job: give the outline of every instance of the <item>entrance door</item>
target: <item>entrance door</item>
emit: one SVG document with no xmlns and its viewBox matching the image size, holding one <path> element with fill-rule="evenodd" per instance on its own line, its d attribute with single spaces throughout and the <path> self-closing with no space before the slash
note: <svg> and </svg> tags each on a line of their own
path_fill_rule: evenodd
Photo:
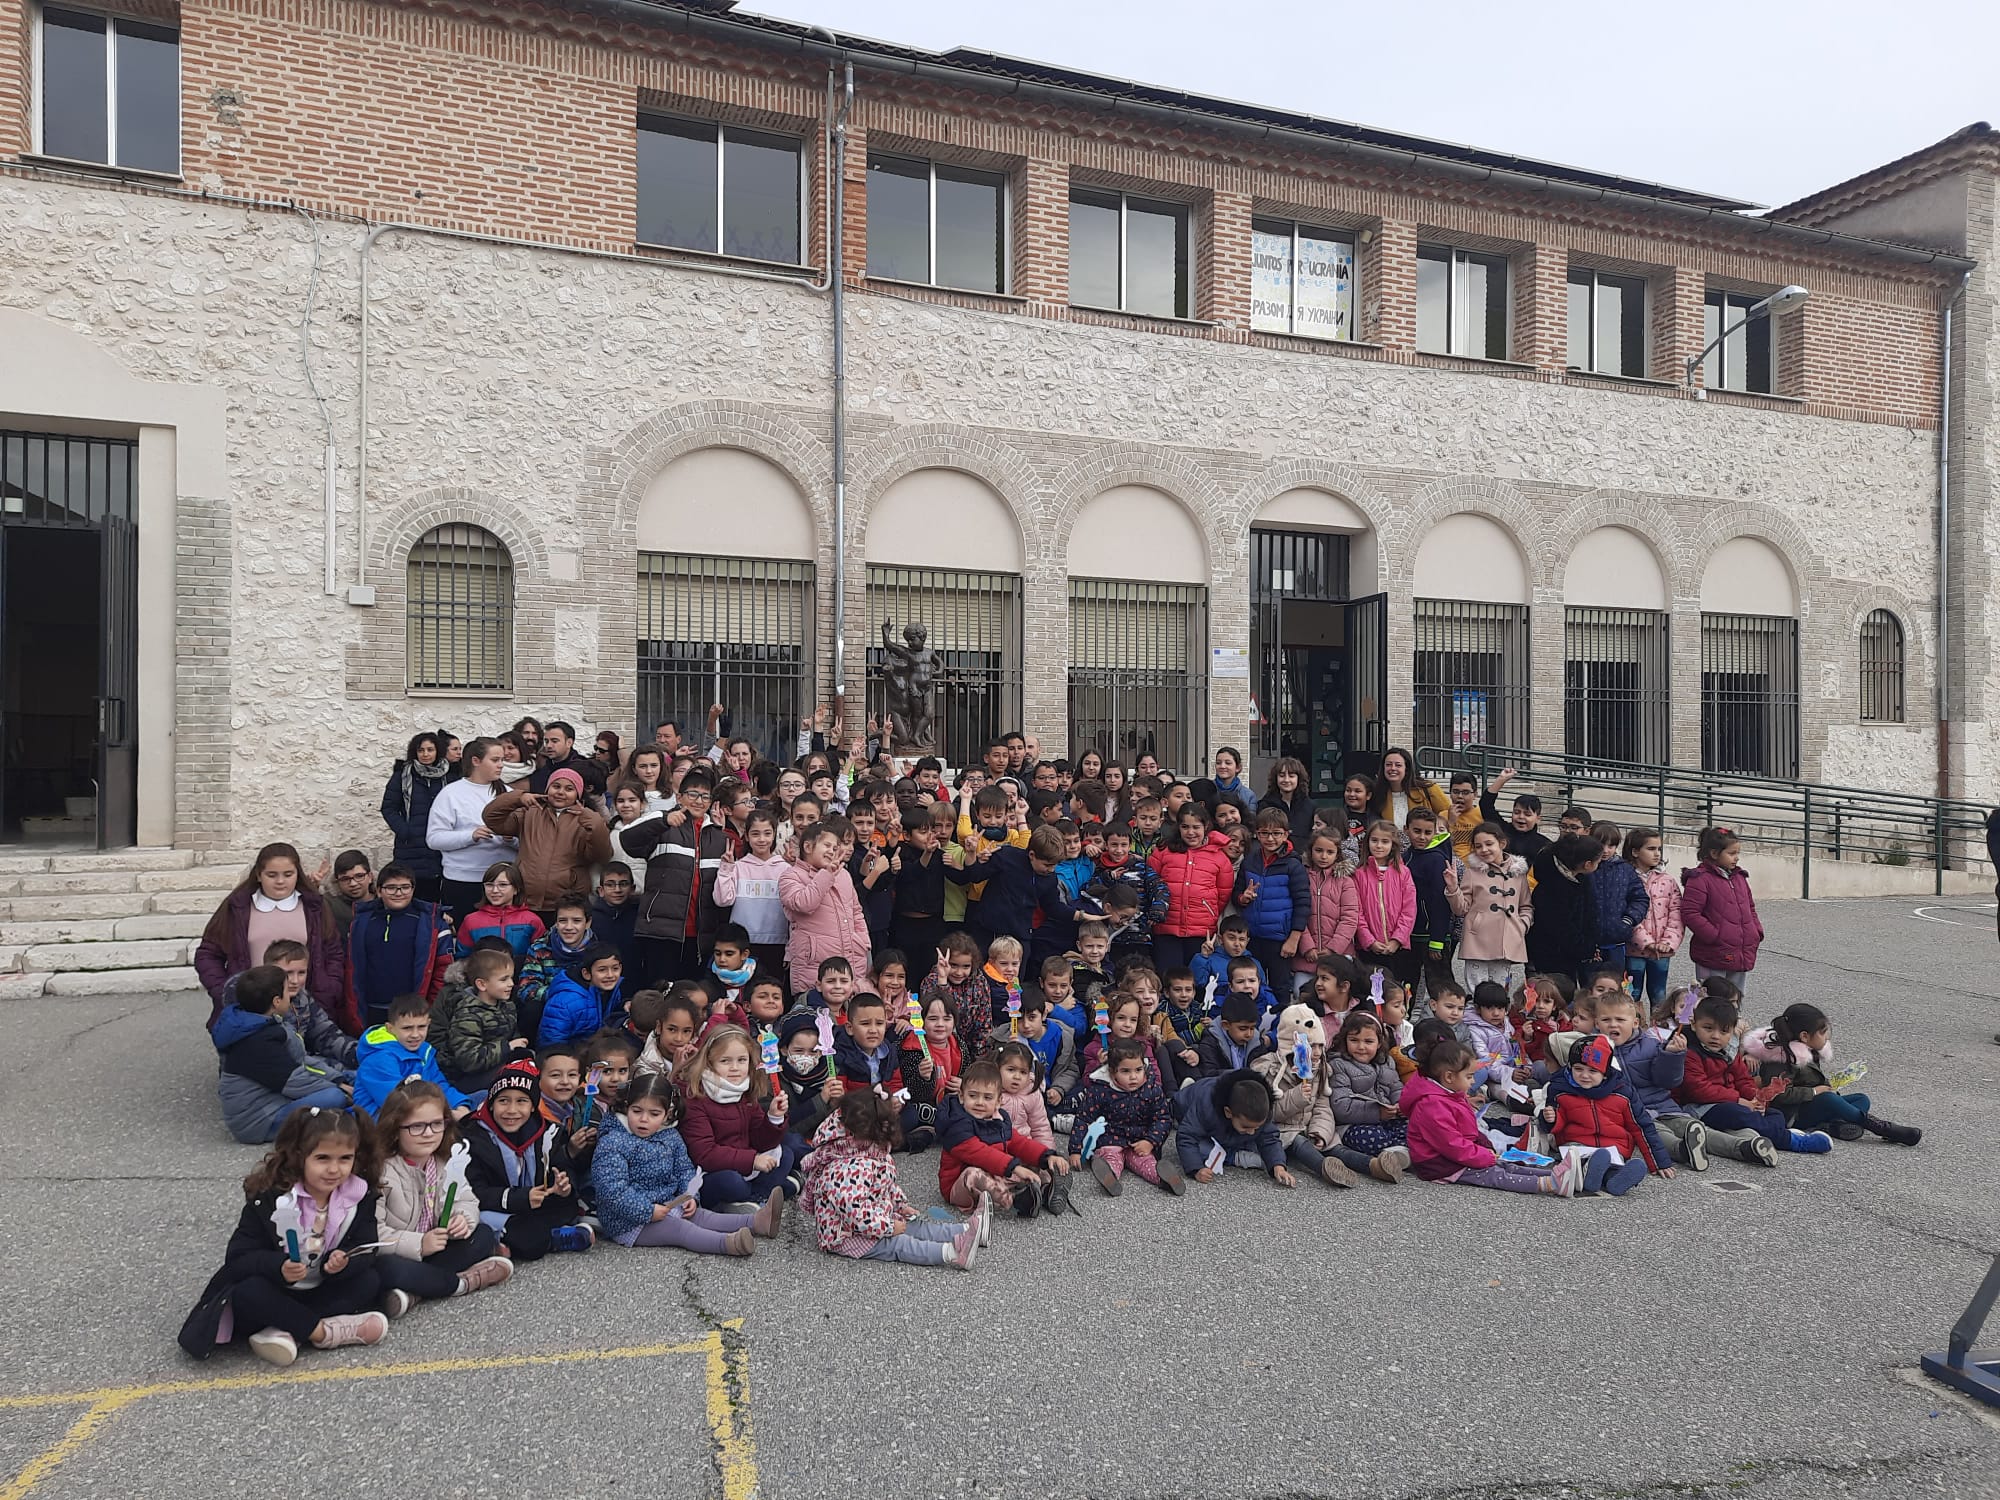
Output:
<svg viewBox="0 0 2000 1500">
<path fill-rule="evenodd" d="M 97 847 L 124 848 L 136 843 L 137 730 L 136 725 L 137 670 L 137 527 L 128 519 L 110 515 L 101 522 L 98 604 L 97 793 Z"/>
<path fill-rule="evenodd" d="M 1346 634 L 1349 671 L 1347 754 L 1342 776 L 1375 775 L 1388 744 L 1387 621 L 1387 593 L 1360 599 L 1346 606 Z"/>
</svg>

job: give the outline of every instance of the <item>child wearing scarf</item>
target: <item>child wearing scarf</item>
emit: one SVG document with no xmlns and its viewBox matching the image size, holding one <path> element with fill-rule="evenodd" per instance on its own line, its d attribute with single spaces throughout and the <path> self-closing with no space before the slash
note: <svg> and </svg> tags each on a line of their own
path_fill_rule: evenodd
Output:
<svg viewBox="0 0 2000 1500">
<path fill-rule="evenodd" d="M 538 1259 L 547 1254 L 586 1251 L 596 1242 L 592 1230 L 578 1222 L 580 1211 L 570 1173 L 569 1152 L 559 1130 L 541 1114 L 538 1068 L 531 1058 L 521 1057 L 502 1067 L 480 1108 L 466 1121 L 465 1138 L 471 1152 L 466 1176 L 479 1204 L 481 1221 L 497 1233 L 515 1263 Z"/>
</svg>

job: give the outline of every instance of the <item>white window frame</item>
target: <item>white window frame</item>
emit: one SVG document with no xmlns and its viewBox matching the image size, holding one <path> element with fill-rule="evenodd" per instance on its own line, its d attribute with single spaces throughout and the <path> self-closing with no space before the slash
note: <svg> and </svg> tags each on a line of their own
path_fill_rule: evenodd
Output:
<svg viewBox="0 0 2000 1500">
<path fill-rule="evenodd" d="M 179 18 L 171 23 L 87 5 L 56 4 L 53 8 L 101 18 L 106 22 L 106 160 L 99 162 L 84 158 L 52 156 L 45 149 L 43 116 L 46 88 L 44 58 L 45 4 L 33 5 L 32 92 L 30 103 L 31 143 L 33 155 L 161 178 L 182 179 L 182 171 L 165 172 L 151 168 L 124 166 L 118 163 L 117 26 L 122 21 L 175 32 L 175 111 L 176 161 L 184 161 L 184 120 L 181 107 L 184 78 L 184 50 Z"/>
<path fill-rule="evenodd" d="M 1426 250 L 1447 252 L 1450 258 L 1447 282 L 1447 339 L 1444 354 L 1451 357 L 1481 359 L 1504 362 L 1510 360 L 1513 352 L 1514 310 L 1513 257 L 1498 252 L 1480 251 L 1449 243 L 1428 242 L 1418 245 L 1419 258 Z M 1464 272 L 1470 256 L 1501 260 L 1505 277 L 1502 293 L 1505 321 L 1502 352 L 1497 355 L 1467 353 L 1466 301 L 1463 290 Z M 1421 351 L 1434 354 L 1440 351 Z"/>
<path fill-rule="evenodd" d="M 1068 201 L 1072 202 L 1077 191 L 1117 197 L 1119 206 L 1118 304 L 1104 309 L 1091 304 L 1070 304 L 1091 310 L 1116 312 L 1133 316 L 1160 318 L 1176 321 L 1192 321 L 1196 297 L 1196 280 L 1198 273 L 1198 258 L 1195 244 L 1196 224 L 1192 205 L 1175 200 L 1128 193 L 1121 190 L 1080 184 L 1073 186 Z M 1127 304 L 1129 293 L 1129 217 L 1130 199 L 1139 196 L 1143 202 L 1176 209 L 1183 215 L 1186 227 L 1187 305 L 1183 312 L 1163 313 L 1130 309 Z"/>
<path fill-rule="evenodd" d="M 1314 224 L 1278 215 L 1254 215 L 1252 222 L 1253 246 L 1258 224 L 1288 225 L 1291 235 L 1291 267 L 1288 300 L 1288 326 L 1283 336 L 1309 338 L 1324 342 L 1353 342 L 1357 307 L 1361 304 L 1359 246 L 1356 231 Z M 1303 234 L 1321 240 L 1341 243 L 1346 246 L 1351 269 L 1347 329 L 1345 333 L 1321 333 L 1299 329 L 1297 315 L 1297 289 L 1300 240 Z M 1252 332 L 1278 333 L 1278 329 L 1257 329 L 1253 321 Z M 1253 259 L 1253 290 L 1256 272 Z"/>
<path fill-rule="evenodd" d="M 1757 395 L 1777 394 L 1779 382 L 1779 352 L 1776 334 L 1776 320 L 1768 314 L 1753 320 L 1740 330 L 1745 340 L 1745 378 L 1747 382 L 1748 341 L 1754 337 L 1768 340 L 1767 353 L 1768 389 L 1755 391 L 1746 385 L 1729 385 L 1728 338 L 1720 336 L 1742 318 L 1761 298 L 1758 294 L 1709 287 L 1703 294 L 1704 322 L 1704 344 L 1710 339 L 1706 331 L 1706 312 L 1715 299 L 1720 299 L 1716 342 L 1702 360 L 1703 385 L 1707 389 Z"/>
<path fill-rule="evenodd" d="M 1569 369 L 1616 379 L 1643 379 L 1651 368 L 1652 344 L 1652 288 L 1650 278 L 1600 270 L 1594 267 L 1571 265 L 1565 277 L 1565 289 L 1574 284 L 1572 277 L 1588 276 L 1590 289 L 1587 339 L 1590 349 L 1590 364 L 1583 366 L 1569 365 Z M 1641 331 L 1639 373 L 1635 375 L 1604 369 L 1598 341 L 1599 330 L 1598 287 L 1604 277 L 1622 283 L 1637 283 L 1640 297 Z"/>
<path fill-rule="evenodd" d="M 995 291 L 945 285 L 937 280 L 937 160 L 888 150 L 869 151 L 864 175 L 878 158 L 913 164 L 922 163 L 927 169 L 928 216 L 927 231 L 927 272 L 924 284 L 941 290 L 964 292 L 971 295 L 1012 295 L 1012 176 L 1005 170 L 951 163 L 947 165 L 998 177 L 1000 181 L 1000 285 Z"/>
<path fill-rule="evenodd" d="M 726 142 L 730 128 L 721 122 L 642 108 L 637 115 L 637 131 L 647 130 L 649 121 L 713 130 L 717 155 L 716 217 L 717 227 L 716 249 L 710 250 L 640 240 L 648 248 L 684 253 L 713 255 L 724 259 L 790 267 L 806 267 L 809 241 L 810 188 L 807 139 L 784 131 L 742 126 L 743 133 L 793 142 L 797 148 L 798 194 L 798 242 L 801 259 L 791 262 L 767 261 L 754 257 L 730 254 L 724 247 L 727 243 L 726 194 Z M 635 220 L 637 214 L 635 160 Z"/>
</svg>

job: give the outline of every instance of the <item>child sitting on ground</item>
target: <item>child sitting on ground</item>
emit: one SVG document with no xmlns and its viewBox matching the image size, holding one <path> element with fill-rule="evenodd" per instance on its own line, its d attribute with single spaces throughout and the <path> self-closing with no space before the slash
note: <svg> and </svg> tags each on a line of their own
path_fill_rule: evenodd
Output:
<svg viewBox="0 0 2000 1500">
<path fill-rule="evenodd" d="M 807 991 L 802 1003 L 806 1008 L 827 1010 L 834 1016 L 836 1024 L 844 1024 L 849 1001 L 856 992 L 856 980 L 853 968 L 848 959 L 835 955 L 822 960 L 817 969 L 815 987 Z"/>
<path fill-rule="evenodd" d="M 989 1232 L 991 1200 L 984 1194 L 975 1195 L 969 1222 L 930 1220 L 910 1202 L 900 1186 L 892 1153 L 901 1142 L 897 1110 L 886 1101 L 866 1091 L 845 1096 L 814 1133 L 800 1205 L 813 1218 L 822 1250 L 847 1257 L 925 1265 L 951 1265 L 970 1270 L 983 1234 Z"/>
<path fill-rule="evenodd" d="M 1511 1001 L 1505 986 L 1489 979 L 1473 988 L 1471 1011 L 1455 1029 L 1455 1034 L 1473 1048 L 1481 1070 L 1478 1082 L 1493 1094 L 1498 1094 L 1503 1070 L 1510 1053 L 1511 1031 L 1508 1023 Z M 1456 982 L 1440 979 L 1436 990 L 1456 990 Z"/>
<path fill-rule="evenodd" d="M 947 934 L 936 955 L 936 962 L 920 986 L 919 999 L 927 1005 L 933 997 L 943 996 L 952 1007 L 957 1033 L 962 1036 L 980 1036 L 990 1029 L 990 994 L 987 978 L 979 972 L 980 952 L 977 945 L 965 932 L 955 930 Z"/>
<path fill-rule="evenodd" d="M 1031 991 L 1024 996 L 1018 1034 L 1004 1024 L 995 1026 L 987 1036 L 983 1054 L 996 1055 L 1009 1043 L 1018 1042 L 1027 1048 L 1036 1061 L 1042 1084 L 1044 1105 L 1053 1110 L 1061 1105 L 1065 1096 L 1076 1086 L 1081 1071 L 1074 1039 L 1066 1026 L 1050 1017 L 1050 1003 L 1044 995 Z M 1061 978 L 1068 979 L 1065 969 Z"/>
<path fill-rule="evenodd" d="M 741 1028 L 725 1026 L 707 1034 L 690 1057 L 679 1080 L 687 1105 L 681 1132 L 692 1161 L 704 1171 L 699 1197 L 703 1206 L 721 1211 L 736 1203 L 763 1204 L 774 1188 L 782 1188 L 787 1197 L 796 1196 L 801 1183 L 793 1168 L 800 1152 L 786 1133 L 790 1098 L 780 1089 L 774 1096 L 768 1074 L 753 1064 L 752 1040 Z"/>
<path fill-rule="evenodd" d="M 1782 1077 L 1760 1091 L 1745 1057 L 1731 1050 L 1740 1014 L 1732 994 L 1727 997 L 1710 992 L 1697 1001 L 1687 1032 L 1690 1036 L 1682 1081 L 1675 1091 L 1676 1100 L 1702 1121 L 1710 1154 L 1734 1155 L 1743 1160 L 1776 1167 L 1778 1151 L 1822 1153 L 1832 1150 L 1833 1139 L 1825 1133 L 1794 1131 L 1770 1101 L 1787 1083 Z M 1734 990 L 1733 984 L 1715 977 L 1706 985 Z"/>
<path fill-rule="evenodd" d="M 1084 1010 L 1075 1000 L 1076 961 L 1073 955 L 1052 955 L 1041 963 L 1039 971 L 1039 994 L 1044 1001 L 1047 1014 L 1074 1038 L 1085 1024 Z"/>
<path fill-rule="evenodd" d="M 467 1180 L 479 1202 L 481 1222 L 499 1234 L 503 1248 L 516 1263 L 538 1259 L 547 1254 L 588 1251 L 596 1241 L 592 1230 L 578 1222 L 580 1209 L 569 1172 L 567 1151 L 558 1131 L 540 1113 L 539 1069 L 531 1058 L 510 1060 L 497 1074 L 485 1100 L 468 1121 L 465 1138 L 470 1151 Z"/>
<path fill-rule="evenodd" d="M 1140 1042 L 1146 1058 L 1150 1076 L 1170 1097 L 1178 1091 L 1178 1080 L 1163 1052 L 1144 1029 L 1142 1001 L 1136 993 L 1122 986 L 1105 1002 L 1106 1034 L 1093 1034 L 1084 1046 L 1079 1070 L 1085 1078 L 1097 1071 L 1106 1059 L 1106 1044 L 1121 1038 L 1134 1038 Z"/>
<path fill-rule="evenodd" d="M 912 1098 L 902 1109 L 902 1120 L 905 1131 L 926 1127 L 934 1131 L 938 1106 L 957 1092 L 965 1058 L 955 1032 L 951 1007 L 943 997 L 934 997 L 923 1009 L 922 1033 L 907 1027 L 899 1042 L 902 1051 L 901 1076 Z"/>
<path fill-rule="evenodd" d="M 676 1076 L 694 1049 L 703 1018 L 702 997 L 699 988 L 684 981 L 675 983 L 667 992 L 643 991 L 633 997 L 630 1013 L 633 1025 L 648 1030 L 646 1041 L 635 1064 L 635 1073 L 665 1073 Z"/>
<path fill-rule="evenodd" d="M 1009 1024 L 1018 1013 L 1023 993 L 1020 977 L 1024 951 L 1022 943 L 1011 936 L 1002 935 L 994 937 L 988 947 L 983 973 L 987 981 L 988 997 L 987 1015 L 978 1018 L 978 1029 L 968 1035 L 983 1036 L 995 1028 Z"/>
<path fill-rule="evenodd" d="M 1077 949 L 1073 955 L 1064 955 L 1072 962 L 1068 1004 L 1074 1016 L 1061 1009 L 1062 1002 L 1052 1001 L 1053 1014 L 1080 1036 L 1087 1015 L 1101 995 L 1114 987 L 1114 974 L 1129 957 L 1147 951 L 1136 946 L 1113 962 L 1112 953 L 1113 940 L 1107 923 L 1094 919 L 1079 922 Z"/>
<path fill-rule="evenodd" d="M 901 1110 L 912 1097 L 903 1075 L 904 1059 L 900 1039 L 891 1033 L 891 1022 L 881 997 L 863 992 L 848 1003 L 846 1024 L 835 1033 L 834 1064 L 845 1092 L 864 1090 L 878 1093 Z M 934 1128 L 926 1126 L 919 1130 L 905 1129 L 905 1150 L 916 1151 L 927 1148 L 935 1138 Z"/>
<path fill-rule="evenodd" d="M 1184 1173 L 1164 1153 L 1166 1139 L 1174 1124 L 1171 1103 L 1147 1068 L 1144 1048 L 1136 1037 L 1120 1037 L 1110 1043 L 1107 1063 L 1089 1076 L 1072 1095 L 1073 1121 L 1069 1134 L 1069 1163 L 1073 1169 L 1085 1165 L 1084 1149 L 1096 1121 L 1104 1124 L 1087 1158 L 1088 1165 L 1107 1195 L 1122 1193 L 1121 1175 L 1127 1168 L 1149 1182 L 1177 1195 L 1185 1191 Z"/>
<path fill-rule="evenodd" d="M 231 1002 L 220 1011 L 210 1035 L 219 1057 L 217 1091 L 225 1124 L 236 1141 L 251 1145 L 275 1139 L 286 1119 L 303 1108 L 345 1109 L 350 1091 L 340 1086 L 352 1076 L 336 1061 L 311 1055 L 292 1018 L 285 973 L 269 963 L 248 970 L 232 979 Z"/>
<path fill-rule="evenodd" d="M 1573 1050 L 1558 1093 L 1553 1085 L 1542 1118 L 1565 1157 L 1582 1166 L 1581 1191 L 1622 1196 L 1645 1179 L 1648 1170 L 1662 1171 L 1627 1099 L 1611 1079 L 1619 1067 L 1613 1042 L 1604 1034 L 1592 1034 Z"/>
<path fill-rule="evenodd" d="M 1329 1050 L 1327 1058 L 1331 1114 L 1341 1128 L 1344 1151 L 1365 1159 L 1358 1169 L 1381 1181 L 1396 1183 L 1410 1164 L 1408 1125 L 1401 1108 L 1403 1085 L 1387 1032 L 1379 1019 L 1358 1009 L 1347 1015 Z"/>
<path fill-rule="evenodd" d="M 590 925 L 591 899 L 587 893 L 572 891 L 558 896 L 553 914 L 554 925 L 531 946 L 520 971 L 515 1000 L 525 1026 L 532 1019 L 539 1031 L 544 1009 L 559 978 L 579 965 L 585 953 L 599 945 Z"/>
<path fill-rule="evenodd" d="M 1351 1156 L 1341 1145 L 1328 1090 L 1326 1034 L 1322 1020 L 1309 1006 L 1293 1004 L 1280 1013 L 1277 1025 L 1278 1046 L 1257 1059 L 1252 1068 L 1269 1084 L 1275 1096 L 1271 1115 L 1287 1157 L 1306 1173 L 1336 1187 L 1353 1187 L 1358 1180 Z M 1298 1052 L 1302 1042 L 1307 1052 L 1302 1059 Z"/>
<path fill-rule="evenodd" d="M 514 1264 L 500 1253 L 495 1231 L 480 1222 L 478 1206 L 469 1191 L 453 1199 L 448 1222 L 445 1217 L 446 1167 L 458 1138 L 446 1094 L 433 1083 L 416 1078 L 399 1085 L 386 1097 L 375 1119 L 375 1143 L 381 1167 L 378 1230 L 386 1244 L 376 1267 L 388 1292 L 383 1308 L 391 1318 L 402 1315 L 416 1300 L 453 1298 L 503 1283 L 511 1276 Z"/>
<path fill-rule="evenodd" d="M 1473 1050 L 1441 1030 L 1425 1032 L 1439 1023 L 1434 1017 L 1419 1024 L 1416 1056 L 1417 1072 L 1405 1085 L 1399 1102 L 1406 1120 L 1412 1169 L 1425 1180 L 1461 1183 L 1520 1193 L 1573 1197 L 1580 1164 L 1569 1158 L 1552 1168 L 1501 1162 L 1479 1125 L 1477 1111 L 1469 1098 L 1477 1071 Z"/>
<path fill-rule="evenodd" d="M 1231 987 L 1230 971 L 1236 959 L 1248 958 L 1256 973 L 1260 1013 L 1276 1011 L 1276 998 L 1262 965 L 1249 954 L 1250 933 L 1248 923 L 1241 915 L 1231 914 L 1221 919 L 1214 937 L 1206 941 L 1188 965 L 1195 979 L 1197 995 L 1205 1012 L 1212 1014 Z"/>
<path fill-rule="evenodd" d="M 1766 1080 L 1783 1077 L 1788 1085 L 1773 1101 L 1795 1129 L 1812 1131 L 1827 1127 L 1836 1139 L 1855 1140 L 1870 1132 L 1890 1143 L 1914 1146 L 1923 1138 L 1919 1128 L 1896 1124 L 1874 1115 L 1868 1095 L 1841 1091 L 1831 1085 L 1831 1024 L 1820 1008 L 1802 1003 L 1789 1006 L 1770 1026 L 1745 1034 L 1742 1049 Z"/>
<path fill-rule="evenodd" d="M 1665 1042 L 1645 1028 L 1641 1002 L 1623 989 L 1598 1004 L 1598 1029 L 1614 1043 L 1619 1066 L 1628 1081 L 1635 1108 L 1651 1116 L 1659 1138 L 1669 1146 L 1670 1159 L 1687 1164 L 1694 1171 L 1706 1171 L 1709 1155 L 1708 1134 L 1703 1124 L 1679 1103 L 1674 1093 L 1683 1083 L 1688 1037 L 1677 1028 Z"/>
<path fill-rule="evenodd" d="M 1206 1078 L 1253 1066 L 1257 1059 L 1273 1050 L 1272 1043 L 1259 1039 L 1260 1003 L 1254 988 L 1259 980 L 1252 960 L 1233 960 L 1230 971 L 1232 990 L 1223 1000 L 1218 1021 L 1207 1027 L 1200 1040 L 1195 1077 Z"/>
<path fill-rule="evenodd" d="M 623 1123 L 613 1116 L 598 1144 L 591 1171 L 594 1206 L 607 1234 L 624 1246 L 679 1246 L 699 1253 L 747 1256 L 754 1251 L 754 1237 L 774 1238 L 780 1229 L 785 1194 L 775 1187 L 753 1213 L 720 1213 L 703 1209 L 689 1190 L 696 1172 L 676 1125 L 682 1116 L 683 1100 L 670 1077 L 656 1072 L 640 1078 L 625 1094 Z"/>
<path fill-rule="evenodd" d="M 989 1194 L 1001 1208 L 1013 1207 L 1021 1217 L 1032 1217 L 1043 1208 L 1056 1212 L 1067 1203 L 1067 1162 L 1017 1128 L 1001 1107 L 1001 1074 L 992 1062 L 971 1063 L 961 1076 L 959 1094 L 946 1100 L 939 1112 L 938 1138 L 943 1147 L 939 1170 L 939 1185 L 948 1202 L 962 1209 L 976 1207 L 979 1194 Z"/>
<path fill-rule="evenodd" d="M 387 1023 L 370 1028 L 361 1039 L 359 1060 L 354 1079 L 354 1107 L 370 1117 L 378 1113 L 389 1093 L 404 1081 L 418 1078 L 441 1087 L 450 1101 L 454 1118 L 462 1118 L 471 1111 L 471 1101 L 447 1082 L 428 1039 L 430 1020 L 428 1001 L 420 994 L 406 994 L 396 997 L 389 1007 Z"/>
<path fill-rule="evenodd" d="M 528 1040 L 519 1030 L 512 997 L 515 983 L 513 958 L 502 939 L 488 937 L 479 939 L 473 952 L 462 961 L 461 978 L 465 992 L 452 998 L 446 1016 L 438 1013 L 447 1006 L 444 996 L 432 1011 L 433 1031 L 442 1023 L 445 1033 L 437 1045 L 440 1065 L 450 1083 L 469 1094 L 484 1091 L 509 1056 L 528 1049 Z"/>
<path fill-rule="evenodd" d="M 339 1108 L 309 1107 L 293 1113 L 279 1128 L 273 1148 L 244 1180 L 245 1201 L 224 1258 L 180 1332 L 181 1347 L 196 1358 L 206 1358 L 216 1346 L 244 1335 L 252 1352 L 270 1363 L 286 1367 L 296 1360 L 301 1342 L 322 1349 L 378 1343 L 387 1333 L 387 1318 L 374 1308 L 382 1288 L 373 1258 L 351 1256 L 347 1247 L 372 1243 L 378 1237 L 372 1144 L 351 1114 Z"/>
<path fill-rule="evenodd" d="M 1232 1159 L 1243 1165 L 1246 1158 L 1260 1162 L 1277 1185 L 1288 1188 L 1297 1186 L 1287 1166 L 1276 1125 L 1271 1121 L 1272 1093 L 1263 1078 L 1247 1068 L 1193 1082 L 1173 1098 L 1177 1150 L 1184 1172 L 1200 1183 L 1212 1182 Z"/>
</svg>

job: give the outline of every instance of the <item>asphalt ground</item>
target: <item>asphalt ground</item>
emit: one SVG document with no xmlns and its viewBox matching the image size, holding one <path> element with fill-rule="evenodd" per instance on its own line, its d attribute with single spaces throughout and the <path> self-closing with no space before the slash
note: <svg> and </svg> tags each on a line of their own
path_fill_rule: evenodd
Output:
<svg viewBox="0 0 2000 1500">
<path fill-rule="evenodd" d="M 1000 1223 L 973 1273 L 846 1262 L 819 1252 L 802 1220 L 746 1262 L 613 1247 L 527 1266 L 507 1288 L 413 1313 L 377 1349 L 306 1355 L 287 1373 L 230 1349 L 201 1364 L 179 1354 L 174 1331 L 221 1255 L 254 1153 L 221 1131 L 198 996 L 14 1001 L 0 1013 L 0 1500 L 336 1493 L 345 1500 L 566 1493 L 676 1497 L 1022 1496 L 1413 1497 L 2000 1497 L 2000 1412 L 1981 1412 L 1914 1373 L 1920 1352 L 1938 1349 L 2000 1243 L 2000 997 L 1992 904 L 1961 898 L 1914 910 L 1911 901 L 1771 903 L 1750 1015 L 1809 998 L 1833 1014 L 1837 1056 L 1866 1059 L 1878 1109 L 1927 1132 L 1915 1150 L 1866 1141 L 1766 1170 L 1724 1163 L 1614 1199 L 1559 1202 L 1422 1183 L 1285 1190 L 1243 1171 L 1177 1202 L 1131 1179 L 1120 1200 L 1080 1187 L 1081 1218 Z M 935 1154 L 904 1160 L 904 1184 L 921 1204 L 935 1199 Z"/>
</svg>

